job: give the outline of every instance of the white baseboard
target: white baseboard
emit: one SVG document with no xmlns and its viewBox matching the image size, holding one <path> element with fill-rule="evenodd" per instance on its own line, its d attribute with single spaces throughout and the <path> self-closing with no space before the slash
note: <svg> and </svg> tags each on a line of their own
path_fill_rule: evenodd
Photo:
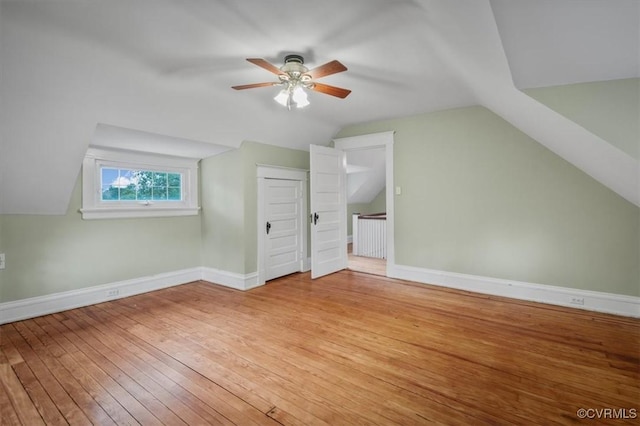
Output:
<svg viewBox="0 0 640 426">
<path fill-rule="evenodd" d="M 632 317 L 640 318 L 640 297 L 627 296 L 608 293 L 553 286 L 462 274 L 400 265 L 388 265 L 388 276 L 390 277 L 462 290 L 562 306 Z M 583 303 L 571 303 L 577 300 Z"/>
<path fill-rule="evenodd" d="M 433 270 L 408 266 L 389 264 L 387 270 L 389 277 L 474 292 L 607 313 L 640 318 L 640 297 L 629 296 L 499 279 Z M 9 302 L 0 303 L 0 324 L 3 324 L 85 306 L 201 280 L 240 290 L 249 290 L 259 286 L 257 272 L 246 274 L 240 274 L 204 267 L 197 267 L 188 269 L 133 279 L 81 289 L 41 296 Z M 583 304 L 571 303 L 577 299 L 581 299 Z"/>
<path fill-rule="evenodd" d="M 240 290 L 249 290 L 258 286 L 257 279 L 257 273 L 243 275 L 204 267 L 196 267 L 188 269 L 127 280 L 75 290 L 13 301 L 0 304 L 0 324 L 3 324 L 44 315 L 104 302 L 201 280 Z"/>
<path fill-rule="evenodd" d="M 353 235 L 348 235 L 347 238 L 347 243 L 350 244 L 353 242 Z"/>
<path fill-rule="evenodd" d="M 200 267 L 188 269 L 122 281 L 75 290 L 57 293 L 9 302 L 0 303 L 0 324 L 12 322 L 99 303 L 187 283 L 202 279 L 202 272 Z"/>
<path fill-rule="evenodd" d="M 240 274 L 206 267 L 202 267 L 202 274 L 201 279 L 216 284 L 240 290 L 248 290 L 260 286 L 258 282 L 258 273 L 256 272 L 248 274 Z"/>
</svg>

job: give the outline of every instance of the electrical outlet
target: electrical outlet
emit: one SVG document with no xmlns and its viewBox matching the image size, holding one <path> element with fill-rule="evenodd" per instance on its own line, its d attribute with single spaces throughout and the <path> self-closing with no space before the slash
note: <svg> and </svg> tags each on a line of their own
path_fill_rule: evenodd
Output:
<svg viewBox="0 0 640 426">
<path fill-rule="evenodd" d="M 115 297 L 119 295 L 119 289 L 112 289 L 107 291 L 107 297 Z"/>
<path fill-rule="evenodd" d="M 584 305 L 584 297 L 582 297 L 572 296 L 570 302 L 571 304 L 582 305 Z"/>
<path fill-rule="evenodd" d="M 4 253 L 0 253 L 0 269 L 5 269 L 5 255 Z"/>
</svg>

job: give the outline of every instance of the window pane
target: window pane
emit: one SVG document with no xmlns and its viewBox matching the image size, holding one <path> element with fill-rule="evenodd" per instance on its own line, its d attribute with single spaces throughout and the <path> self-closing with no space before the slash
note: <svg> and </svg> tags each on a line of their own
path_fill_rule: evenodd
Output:
<svg viewBox="0 0 640 426">
<path fill-rule="evenodd" d="M 164 187 L 162 186 L 167 186 L 167 173 L 160 173 L 156 172 L 153 176 L 153 186 Z"/>
<path fill-rule="evenodd" d="M 181 188 L 171 188 L 171 186 L 168 190 L 168 199 L 171 201 L 181 201 Z"/>
<path fill-rule="evenodd" d="M 153 187 L 153 200 L 166 200 L 167 198 L 167 190 L 166 186 L 164 187 Z"/>
<path fill-rule="evenodd" d="M 120 199 L 123 200 L 136 200 L 136 190 L 134 185 L 132 184 L 131 184 L 126 187 L 120 189 Z"/>
<path fill-rule="evenodd" d="M 119 174 L 119 170 L 118 169 L 108 168 L 102 168 L 101 173 L 101 184 L 103 188 L 106 186 L 108 187 L 113 182 L 117 180 Z"/>
<path fill-rule="evenodd" d="M 134 181 L 137 186 L 138 192 L 146 194 L 150 197 L 151 195 L 152 182 L 153 172 L 149 171 L 134 171 Z"/>
<path fill-rule="evenodd" d="M 102 197 L 101 195 L 102 200 L 109 201 L 118 200 L 119 198 L 119 193 L 118 188 L 113 187 L 110 185 L 103 185 L 102 188 Z"/>
<path fill-rule="evenodd" d="M 137 197 L 138 200 L 151 200 L 152 198 L 152 188 L 150 187 L 146 187 L 142 188 L 138 188 Z"/>
<path fill-rule="evenodd" d="M 168 176 L 168 186 L 171 187 L 181 187 L 181 174 L 177 173 L 169 173 Z"/>
<path fill-rule="evenodd" d="M 119 193 L 118 188 L 113 186 L 113 183 L 118 180 L 119 173 L 119 169 L 107 168 L 103 168 L 101 171 L 101 196 L 102 200 L 108 200 L 110 201 L 119 199 Z"/>
<path fill-rule="evenodd" d="M 119 188 L 125 188 L 133 183 L 132 180 L 134 172 L 134 171 L 126 169 L 123 169 L 119 170 L 119 175 L 116 181 L 115 181 L 111 184 Z"/>
</svg>

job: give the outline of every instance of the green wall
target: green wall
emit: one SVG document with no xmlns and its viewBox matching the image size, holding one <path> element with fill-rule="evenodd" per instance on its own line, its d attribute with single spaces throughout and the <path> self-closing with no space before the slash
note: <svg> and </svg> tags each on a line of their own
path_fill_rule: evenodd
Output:
<svg viewBox="0 0 640 426">
<path fill-rule="evenodd" d="M 244 269 L 244 189 L 243 160 L 241 150 L 233 150 L 201 161 L 201 175 L 202 183 L 201 187 L 202 223 L 202 266 L 243 274 Z"/>
<path fill-rule="evenodd" d="M 386 212 L 386 188 L 383 188 L 377 196 L 369 203 L 355 203 L 347 205 L 347 235 L 352 235 L 352 214 L 355 213 L 368 214 Z"/>
<path fill-rule="evenodd" d="M 471 107 L 429 113 L 411 117 L 350 126 L 339 132 L 339 138 L 395 129 L 395 180 L 403 195 L 395 196 L 396 262 L 402 265 L 636 296 L 640 296 L 640 210 L 482 107 Z M 8 267 L 0 272 L 0 303 L 200 266 L 244 274 L 256 272 L 257 208 L 256 163 L 309 169 L 309 153 L 246 141 L 239 149 L 201 161 L 201 215 L 190 217 L 101 220 L 83 221 L 78 211 L 81 205 L 80 180 L 76 184 L 67 214 L 62 216 L 0 215 L 0 253 L 6 253 Z M 527 90 L 529 94 L 631 154 L 638 148 L 638 79 Z"/>
<path fill-rule="evenodd" d="M 108 220 L 83 220 L 78 210 L 81 206 L 81 184 L 78 178 L 67 213 L 63 216 L 9 215 L 0 215 L 0 251 L 6 254 L 7 269 L 0 271 L 0 302 L 4 302 L 61 292 L 200 266 L 200 241 L 201 225 L 199 216 L 168 218 L 122 219 Z"/>
<path fill-rule="evenodd" d="M 201 161 L 201 215 L 188 217 L 99 220 L 82 220 L 79 210 L 81 206 L 81 182 L 78 178 L 67 214 L 62 216 L 19 215 L 0 215 L 0 253 L 6 253 L 7 268 L 0 271 L 0 302 L 5 302 L 73 290 L 195 267 L 204 266 L 242 274 L 255 272 L 257 268 L 257 192 L 256 163 L 309 169 L 309 153 L 246 141 L 239 149 Z"/>
<path fill-rule="evenodd" d="M 369 206 L 370 213 L 379 213 L 386 212 L 386 188 L 385 186 L 372 201 Z"/>
<path fill-rule="evenodd" d="M 640 78 L 584 83 L 561 86 L 527 89 L 525 93 L 607 141 L 636 159 L 640 161 Z"/>
<path fill-rule="evenodd" d="M 257 186 L 256 164 L 279 166 L 308 170 L 310 163 L 309 152 L 272 146 L 255 142 L 243 142 L 241 149 L 243 156 L 244 166 L 243 170 L 245 182 L 244 190 L 245 208 L 244 212 L 245 228 L 245 273 L 252 273 L 257 271 Z M 306 241 L 309 242 L 309 236 Z"/>
<path fill-rule="evenodd" d="M 203 194 L 202 198 L 203 212 L 203 266 L 241 274 L 254 273 L 257 269 L 257 186 L 256 165 L 261 164 L 303 169 L 309 169 L 309 152 L 278 147 L 245 140 L 238 150 L 203 160 L 202 167 Z"/>
<path fill-rule="evenodd" d="M 395 196 L 395 250 L 396 264 L 490 277 L 636 296 L 640 296 L 640 273 L 638 263 L 640 256 L 640 213 L 639 209 L 545 148 L 482 106 L 435 112 L 411 117 L 350 126 L 342 130 L 336 137 L 344 137 L 395 130 L 394 161 L 395 185 L 402 186 L 402 195 Z"/>
</svg>

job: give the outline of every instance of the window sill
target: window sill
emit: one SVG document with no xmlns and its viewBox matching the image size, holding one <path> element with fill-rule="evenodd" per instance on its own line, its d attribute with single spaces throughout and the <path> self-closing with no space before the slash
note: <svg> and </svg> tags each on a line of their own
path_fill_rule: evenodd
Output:
<svg viewBox="0 0 640 426">
<path fill-rule="evenodd" d="M 151 209 L 147 208 L 106 208 L 84 209 L 79 210 L 82 214 L 83 220 L 104 219 L 133 218 L 154 217 L 168 217 L 191 216 L 199 215 L 200 207 L 188 208 L 177 208 L 173 207 L 165 208 L 161 208 L 155 207 Z"/>
</svg>

